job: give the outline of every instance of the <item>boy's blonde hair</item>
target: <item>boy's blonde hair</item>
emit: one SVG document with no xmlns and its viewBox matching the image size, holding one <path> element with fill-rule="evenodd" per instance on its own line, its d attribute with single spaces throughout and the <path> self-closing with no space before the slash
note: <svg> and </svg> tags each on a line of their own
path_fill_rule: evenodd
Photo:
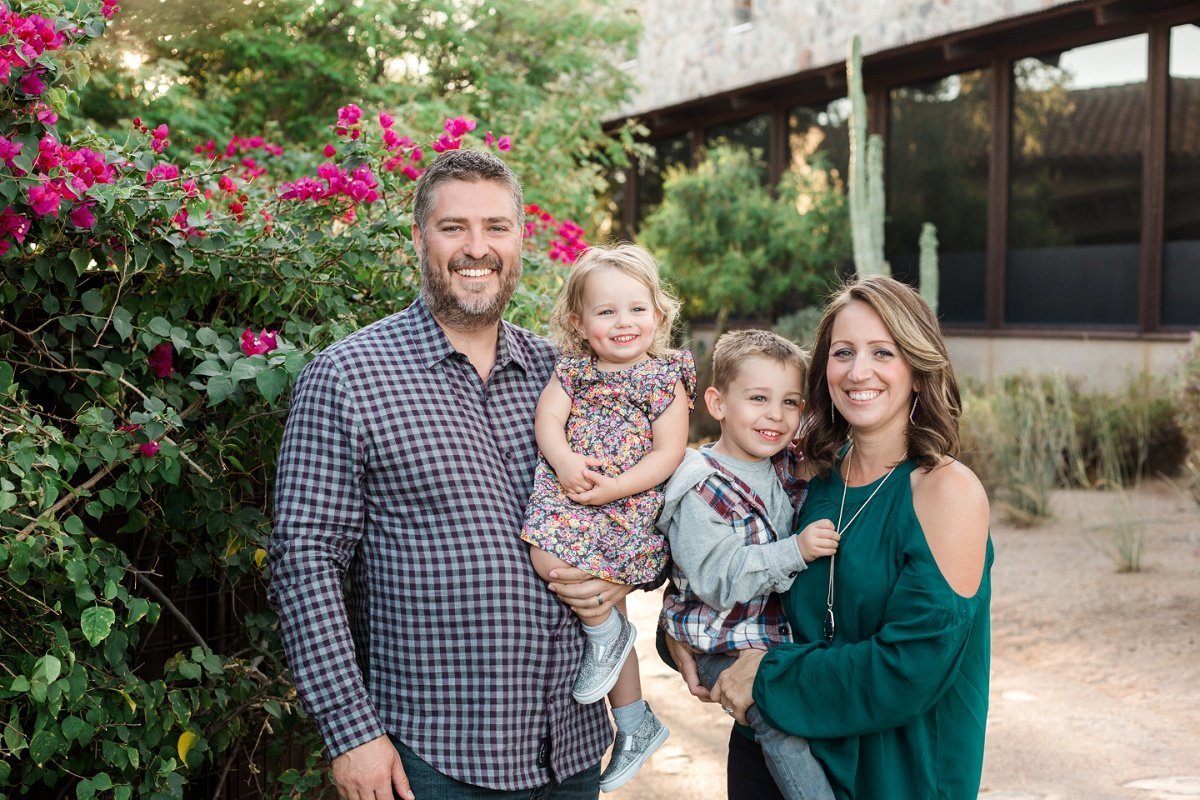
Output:
<svg viewBox="0 0 1200 800">
<path fill-rule="evenodd" d="M 588 276 L 605 267 L 616 269 L 638 280 L 650 290 L 651 301 L 659 319 L 652 345 L 647 352 L 651 357 L 661 357 L 673 353 L 670 343 L 671 332 L 680 307 L 679 301 L 666 291 L 660 281 L 657 263 L 645 248 L 629 243 L 621 243 L 613 246 L 591 245 L 577 260 L 572 267 L 552 312 L 550 323 L 552 337 L 564 353 L 570 355 L 595 355 L 587 341 L 576 328 L 572 317 L 582 317 L 582 297 Z"/>
<path fill-rule="evenodd" d="M 738 375 L 741 364 L 750 358 L 766 358 L 781 364 L 794 366 L 799 370 L 802 389 L 809 358 L 800 346 L 789 340 L 770 331 L 749 329 L 726 332 L 718 339 L 713 349 L 713 385 L 718 391 L 725 392 Z"/>
</svg>

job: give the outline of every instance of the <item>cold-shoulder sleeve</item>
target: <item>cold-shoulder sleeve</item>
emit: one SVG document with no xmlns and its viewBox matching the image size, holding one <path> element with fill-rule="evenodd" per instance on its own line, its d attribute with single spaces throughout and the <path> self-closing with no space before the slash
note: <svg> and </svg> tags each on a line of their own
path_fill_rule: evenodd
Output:
<svg viewBox="0 0 1200 800">
<path fill-rule="evenodd" d="M 650 379 L 649 391 L 646 396 L 647 414 L 651 421 L 657 419 L 675 399 L 675 388 L 678 383 L 682 383 L 688 398 L 689 412 L 693 411 L 697 380 L 694 358 L 689 350 L 682 349 L 667 358 L 654 360 L 654 371 Z"/>
<path fill-rule="evenodd" d="M 970 683 L 973 670 L 960 669 L 965 654 L 974 659 L 979 655 L 969 645 L 977 625 L 986 633 L 990 585 L 987 571 L 975 597 L 962 598 L 949 587 L 931 559 L 911 560 L 899 576 L 887 601 L 883 624 L 875 635 L 859 642 L 831 645 L 821 642 L 783 645 L 771 650 L 762 660 L 753 688 L 754 700 L 770 724 L 787 733 L 813 739 L 854 736 L 900 727 L 933 707 L 953 683 L 965 679 Z M 986 670 L 984 666 L 981 703 L 986 712 Z"/>
</svg>

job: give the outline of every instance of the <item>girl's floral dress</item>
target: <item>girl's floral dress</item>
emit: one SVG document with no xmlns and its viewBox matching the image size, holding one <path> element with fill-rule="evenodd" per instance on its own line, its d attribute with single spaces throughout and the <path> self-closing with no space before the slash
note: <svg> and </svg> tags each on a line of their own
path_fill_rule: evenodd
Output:
<svg viewBox="0 0 1200 800">
<path fill-rule="evenodd" d="M 540 455 L 522 534 L 522 539 L 599 578 L 628 585 L 656 582 L 667 565 L 669 551 L 665 537 L 655 530 L 654 524 L 663 504 L 662 486 L 599 506 L 580 505 L 568 499 L 548 462 Z M 575 453 L 604 459 L 605 465 L 594 470 L 613 477 L 636 465 L 652 448 L 651 425 L 675 398 L 676 386 L 682 381 L 691 410 L 696 386 L 696 371 L 691 352 L 682 350 L 668 357 L 647 359 L 623 371 L 601 371 L 591 357 L 561 357 L 554 372 L 573 403 L 566 427 L 567 440 Z"/>
</svg>

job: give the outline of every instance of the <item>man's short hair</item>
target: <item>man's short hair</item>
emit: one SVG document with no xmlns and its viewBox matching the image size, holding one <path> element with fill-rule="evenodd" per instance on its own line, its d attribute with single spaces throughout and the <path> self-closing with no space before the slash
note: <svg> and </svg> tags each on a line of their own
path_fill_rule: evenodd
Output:
<svg viewBox="0 0 1200 800">
<path fill-rule="evenodd" d="M 426 230 L 426 225 L 436 199 L 436 190 L 441 184 L 456 180 L 471 182 L 490 181 L 501 185 L 508 189 L 512 197 L 518 230 L 524 230 L 524 208 L 522 187 L 516 176 L 504 162 L 493 154 L 483 151 L 464 149 L 446 151 L 439 155 L 418 180 L 413 203 L 413 221 L 423 235 Z"/>
<path fill-rule="evenodd" d="M 723 393 L 737 377 L 741 364 L 749 358 L 766 358 L 785 365 L 793 365 L 798 369 L 803 383 L 808 361 L 807 354 L 799 345 L 770 331 L 750 329 L 727 332 L 718 339 L 713 350 L 713 386 Z"/>
</svg>

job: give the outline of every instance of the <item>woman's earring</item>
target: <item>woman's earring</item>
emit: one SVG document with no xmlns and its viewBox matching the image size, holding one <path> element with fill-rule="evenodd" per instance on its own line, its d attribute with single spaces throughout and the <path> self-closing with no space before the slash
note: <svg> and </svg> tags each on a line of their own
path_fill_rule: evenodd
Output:
<svg viewBox="0 0 1200 800">
<path fill-rule="evenodd" d="M 919 394 L 914 393 L 914 397 L 912 407 L 910 413 L 910 424 L 915 424 L 915 414 L 919 398 Z"/>
<path fill-rule="evenodd" d="M 831 425 L 836 424 L 835 413 L 835 408 L 831 399 L 831 407 L 830 411 L 831 417 Z"/>
</svg>

